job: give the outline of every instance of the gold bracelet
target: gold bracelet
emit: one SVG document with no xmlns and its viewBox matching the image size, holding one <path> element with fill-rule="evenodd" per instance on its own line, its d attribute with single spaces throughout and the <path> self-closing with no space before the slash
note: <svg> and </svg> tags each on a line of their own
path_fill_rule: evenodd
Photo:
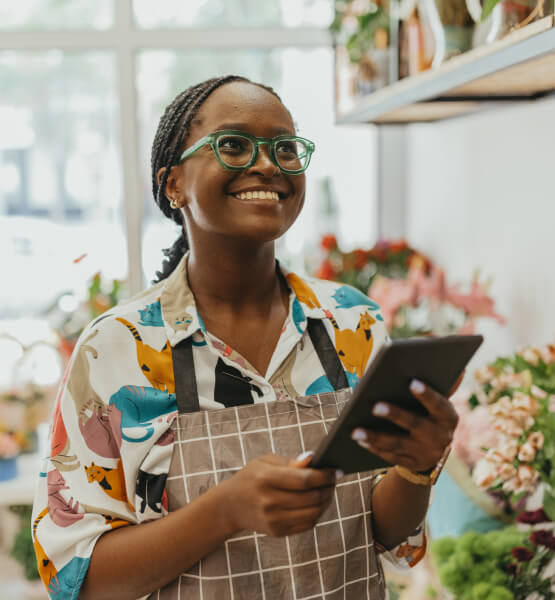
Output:
<svg viewBox="0 0 555 600">
<path fill-rule="evenodd" d="M 395 469 L 398 475 L 399 475 L 404 479 L 414 484 L 428 486 L 432 485 L 432 480 L 430 475 L 414 472 L 400 465 L 395 465 Z"/>
<path fill-rule="evenodd" d="M 435 484 L 447 460 L 451 449 L 451 445 L 447 445 L 442 456 L 432 471 L 428 474 L 414 472 L 400 465 L 395 465 L 396 472 L 403 478 L 414 484 L 430 486 Z"/>
</svg>

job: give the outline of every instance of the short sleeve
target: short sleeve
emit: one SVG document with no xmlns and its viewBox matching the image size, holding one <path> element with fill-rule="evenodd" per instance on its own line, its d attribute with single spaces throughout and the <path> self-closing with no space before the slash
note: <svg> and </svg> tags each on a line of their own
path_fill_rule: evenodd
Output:
<svg viewBox="0 0 555 600">
<path fill-rule="evenodd" d="M 169 420 L 152 423 L 158 415 L 136 415 L 140 400 L 147 394 L 140 378 L 145 378 L 134 366 L 137 362 L 135 349 L 119 339 L 108 319 L 105 326 L 86 330 L 75 349 L 58 394 L 52 419 L 49 440 L 49 455 L 42 460 L 32 518 L 32 537 L 40 576 L 51 599 L 77 599 L 96 543 L 103 534 L 116 528 L 141 522 L 149 514 L 136 495 L 138 473 L 145 462 L 156 463 L 152 470 L 167 468 L 171 449 L 166 445 L 155 445 L 168 427 Z M 168 413 L 175 408 L 175 395 L 159 392 L 161 399 L 160 406 L 166 407 Z"/>
</svg>

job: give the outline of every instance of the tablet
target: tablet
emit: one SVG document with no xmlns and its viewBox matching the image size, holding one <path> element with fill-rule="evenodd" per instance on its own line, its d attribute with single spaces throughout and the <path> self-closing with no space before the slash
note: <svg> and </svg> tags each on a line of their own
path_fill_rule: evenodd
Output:
<svg viewBox="0 0 555 600">
<path fill-rule="evenodd" d="M 482 342 L 484 337 L 478 335 L 429 337 L 392 340 L 381 347 L 354 391 L 352 397 L 343 409 L 316 451 L 309 466 L 313 468 L 330 468 L 340 469 L 347 474 L 392 466 L 388 462 L 358 445 L 350 436 L 353 428 L 360 427 L 406 435 L 408 432 L 384 418 L 377 417 L 372 414 L 372 406 L 379 401 L 385 401 L 424 416 L 428 414 L 426 408 L 410 393 L 409 386 L 412 379 L 419 379 L 445 396 L 449 394 L 461 373 Z"/>
</svg>

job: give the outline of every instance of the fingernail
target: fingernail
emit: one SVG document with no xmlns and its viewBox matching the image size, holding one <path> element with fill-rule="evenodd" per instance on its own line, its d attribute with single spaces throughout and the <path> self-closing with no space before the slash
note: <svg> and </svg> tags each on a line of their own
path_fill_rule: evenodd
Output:
<svg viewBox="0 0 555 600">
<path fill-rule="evenodd" d="M 297 461 L 301 461 L 314 454 L 314 451 L 305 451 L 297 456 L 295 460 Z"/>
<path fill-rule="evenodd" d="M 377 416 L 384 416 L 388 414 L 389 412 L 389 408 L 387 404 L 380 402 L 374 406 L 373 410 L 373 414 Z"/>
<path fill-rule="evenodd" d="M 411 391 L 416 392 L 414 393 L 420 394 L 424 392 L 425 390 L 425 385 L 420 381 L 414 378 L 411 382 L 410 387 Z"/>
<path fill-rule="evenodd" d="M 339 469 L 337 471 L 336 469 L 335 475 L 336 481 L 344 477 L 344 471 L 343 471 Z"/>
<path fill-rule="evenodd" d="M 364 430 L 360 428 L 355 428 L 351 434 L 351 438 L 356 441 L 363 441 L 367 440 L 367 434 Z"/>
</svg>

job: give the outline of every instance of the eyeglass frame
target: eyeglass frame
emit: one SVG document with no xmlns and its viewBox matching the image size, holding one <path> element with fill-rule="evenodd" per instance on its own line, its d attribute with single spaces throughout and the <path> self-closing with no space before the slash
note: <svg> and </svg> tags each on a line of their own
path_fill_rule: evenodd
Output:
<svg viewBox="0 0 555 600">
<path fill-rule="evenodd" d="M 273 137 L 274 138 L 257 137 L 243 131 L 235 130 L 220 130 L 206 135 L 200 139 L 190 147 L 184 150 L 179 159 L 179 163 L 184 161 L 205 145 L 210 145 L 215 156 L 219 163 L 224 169 L 232 171 L 241 171 L 249 168 L 254 165 L 258 157 L 258 149 L 261 144 L 269 144 L 269 156 L 272 163 L 280 169 L 280 171 L 286 174 L 295 175 L 303 173 L 309 166 L 312 154 L 316 148 L 314 142 L 302 137 L 285 134 Z M 228 165 L 224 162 L 220 155 L 216 143 L 218 139 L 225 135 L 236 135 L 248 139 L 253 145 L 252 155 L 250 161 L 245 165 L 236 167 Z M 308 155 L 306 163 L 301 169 L 294 170 L 284 169 L 278 162 L 275 153 L 276 144 L 284 140 L 299 141 L 306 145 Z"/>
</svg>

